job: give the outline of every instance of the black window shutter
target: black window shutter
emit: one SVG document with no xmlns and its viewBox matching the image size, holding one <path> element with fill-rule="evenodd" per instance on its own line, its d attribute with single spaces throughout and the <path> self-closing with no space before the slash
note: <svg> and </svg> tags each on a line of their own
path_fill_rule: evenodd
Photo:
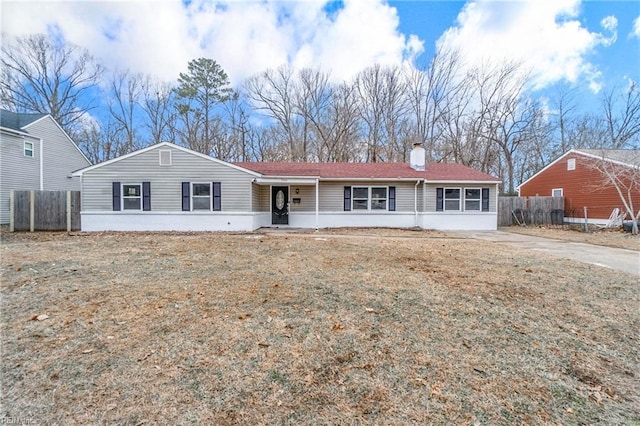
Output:
<svg viewBox="0 0 640 426">
<path fill-rule="evenodd" d="M 351 211 L 351 187 L 349 186 L 345 186 L 344 189 L 344 211 Z"/>
<path fill-rule="evenodd" d="M 436 188 L 436 211 L 443 211 L 444 209 L 444 189 L 442 188 Z"/>
<path fill-rule="evenodd" d="M 389 189 L 389 195 L 388 193 L 389 201 L 389 211 L 395 211 L 396 209 L 396 187 L 394 186 L 390 186 Z"/>
<path fill-rule="evenodd" d="M 112 182 L 112 203 L 113 211 L 120 211 L 121 209 L 121 183 L 119 182 Z"/>
<path fill-rule="evenodd" d="M 150 211 L 151 209 L 150 198 L 151 198 L 150 191 L 150 182 L 143 182 L 142 185 L 142 195 L 143 207 L 143 211 Z"/>
<path fill-rule="evenodd" d="M 489 210 L 489 192 L 490 194 L 489 188 L 482 188 L 482 211 L 488 212 Z"/>
<path fill-rule="evenodd" d="M 221 211 L 221 182 L 213 182 L 213 211 Z"/>
<path fill-rule="evenodd" d="M 182 182 L 182 211 L 190 211 L 190 182 Z"/>
</svg>

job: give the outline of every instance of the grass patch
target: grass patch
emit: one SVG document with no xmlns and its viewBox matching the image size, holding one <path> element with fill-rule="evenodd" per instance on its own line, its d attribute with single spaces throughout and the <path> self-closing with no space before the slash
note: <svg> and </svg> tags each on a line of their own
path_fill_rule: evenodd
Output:
<svg viewBox="0 0 640 426">
<path fill-rule="evenodd" d="M 422 231 L 370 231 L 322 236 L 197 234 L 3 234 L 1 303 L 2 313 L 2 415 L 6 418 L 32 418 L 41 424 L 70 423 L 200 423 L 233 424 L 339 423 L 626 424 L 640 423 L 638 332 L 640 328 L 640 291 L 636 277 L 593 266 L 580 264 L 506 246 Z"/>
</svg>

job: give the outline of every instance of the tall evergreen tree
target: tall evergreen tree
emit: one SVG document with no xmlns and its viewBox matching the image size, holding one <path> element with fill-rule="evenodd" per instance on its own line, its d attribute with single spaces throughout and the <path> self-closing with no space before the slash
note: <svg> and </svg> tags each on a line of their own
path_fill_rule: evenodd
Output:
<svg viewBox="0 0 640 426">
<path fill-rule="evenodd" d="M 216 61 L 206 58 L 200 58 L 188 62 L 188 73 L 180 73 L 178 80 L 178 86 L 175 91 L 178 98 L 176 106 L 183 122 L 182 137 L 183 142 L 190 148 L 208 155 L 214 150 L 215 140 L 221 136 L 214 133 L 220 128 L 216 124 L 216 107 L 229 100 L 232 93 L 228 76 Z"/>
</svg>

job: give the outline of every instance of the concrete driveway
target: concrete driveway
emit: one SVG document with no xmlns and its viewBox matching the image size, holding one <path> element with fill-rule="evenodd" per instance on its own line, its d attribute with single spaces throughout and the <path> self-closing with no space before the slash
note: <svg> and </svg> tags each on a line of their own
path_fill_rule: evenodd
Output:
<svg viewBox="0 0 640 426">
<path fill-rule="evenodd" d="M 471 238 L 505 244 L 516 247 L 529 249 L 544 252 L 555 256 L 613 269 L 640 276 L 640 252 L 632 250 L 600 246 L 524 235 L 502 231 L 478 231 L 474 232 L 465 232 L 466 236 Z"/>
</svg>

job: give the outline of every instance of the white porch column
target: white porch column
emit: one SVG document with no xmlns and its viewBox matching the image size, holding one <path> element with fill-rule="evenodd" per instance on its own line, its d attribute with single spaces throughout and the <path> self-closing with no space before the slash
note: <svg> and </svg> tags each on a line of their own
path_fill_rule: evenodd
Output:
<svg viewBox="0 0 640 426">
<path fill-rule="evenodd" d="M 316 230 L 320 229 L 319 228 L 319 179 L 315 179 L 315 199 L 316 197 L 315 204 L 315 216 Z"/>
</svg>

